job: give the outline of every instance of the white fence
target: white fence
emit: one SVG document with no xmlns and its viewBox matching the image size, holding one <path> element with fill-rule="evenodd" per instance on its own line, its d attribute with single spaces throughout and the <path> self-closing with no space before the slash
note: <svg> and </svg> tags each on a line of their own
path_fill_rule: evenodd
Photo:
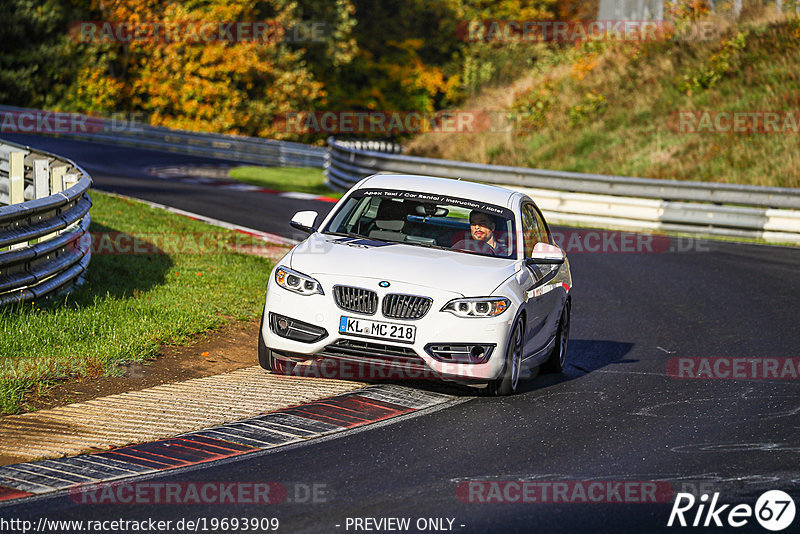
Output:
<svg viewBox="0 0 800 534">
<path fill-rule="evenodd" d="M 679 232 L 688 234 L 760 239 L 778 243 L 800 243 L 800 189 L 638 178 L 489 165 L 400 155 L 399 145 L 380 141 L 329 141 L 327 150 L 297 143 L 215 134 L 190 132 L 143 125 L 129 125 L 121 130 L 108 121 L 79 115 L 85 130 L 58 134 L 87 140 L 206 156 L 263 165 L 325 167 L 328 183 L 336 189 L 345 190 L 365 176 L 379 172 L 422 174 L 492 183 L 530 193 L 553 223 L 634 230 Z M 35 199 L 44 189 L 42 178 L 37 179 L 35 166 L 31 165 L 22 195 L 25 200 Z M 32 117 L 41 112 L 0 106 L 0 113 L 30 113 Z M 0 203 L 8 202 L 10 189 L 0 177 Z M 0 176 L 8 175 L 9 162 L 0 157 Z"/>
<path fill-rule="evenodd" d="M 380 172 L 420 174 L 492 183 L 527 193 L 534 199 L 552 223 L 633 230 L 674 232 L 690 234 L 762 239 L 769 242 L 800 243 L 800 190 L 796 189 L 636 178 L 478 164 L 455 161 L 398 155 L 395 147 L 387 145 L 389 152 L 381 152 L 382 146 L 377 144 L 366 146 L 361 142 L 336 141 L 330 138 L 326 165 L 326 175 L 331 186 L 341 190 L 346 189 L 365 176 Z"/>
<path fill-rule="evenodd" d="M 192 155 L 226 159 L 261 165 L 323 167 L 325 149 L 305 144 L 241 136 L 180 130 L 154 126 L 125 119 L 110 119 L 73 113 L 60 113 L 0 105 L 0 116 L 9 116 L 8 120 L 1 122 L 15 125 L 17 133 L 40 133 L 75 139 Z"/>
</svg>

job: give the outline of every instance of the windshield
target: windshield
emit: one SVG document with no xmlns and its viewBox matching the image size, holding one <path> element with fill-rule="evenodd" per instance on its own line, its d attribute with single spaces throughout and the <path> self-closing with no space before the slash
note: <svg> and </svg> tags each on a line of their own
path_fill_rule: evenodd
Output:
<svg viewBox="0 0 800 534">
<path fill-rule="evenodd" d="M 469 253 L 507 258 L 515 258 L 514 235 L 514 215 L 509 209 L 477 201 L 440 195 L 418 193 L 410 191 L 366 189 L 355 193 L 345 201 L 322 232 L 418 246 L 439 248 Z"/>
</svg>

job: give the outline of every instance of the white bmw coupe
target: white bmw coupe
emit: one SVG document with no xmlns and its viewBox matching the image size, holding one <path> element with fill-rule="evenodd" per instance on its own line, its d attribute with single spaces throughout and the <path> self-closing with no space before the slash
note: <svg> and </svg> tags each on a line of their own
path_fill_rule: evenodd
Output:
<svg viewBox="0 0 800 534">
<path fill-rule="evenodd" d="M 509 395 L 517 392 L 521 370 L 540 368 L 545 372 L 561 372 L 565 364 L 570 323 L 572 279 L 565 252 L 555 246 L 546 222 L 534 202 L 525 194 L 490 185 L 426 176 L 380 174 L 367 177 L 351 188 L 319 225 L 316 211 L 297 212 L 290 225 L 311 235 L 282 258 L 270 274 L 259 338 L 259 359 L 261 367 L 280 373 L 328 360 L 360 369 L 388 366 L 387 378 L 428 378 L 449 380 L 478 387 L 493 395 Z M 352 378 L 370 378 L 362 373 Z"/>
</svg>

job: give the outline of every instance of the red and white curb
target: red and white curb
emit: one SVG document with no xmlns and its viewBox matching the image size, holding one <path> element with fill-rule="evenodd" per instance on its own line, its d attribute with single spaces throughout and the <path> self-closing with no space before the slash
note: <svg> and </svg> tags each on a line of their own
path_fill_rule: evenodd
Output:
<svg viewBox="0 0 800 534">
<path fill-rule="evenodd" d="M 88 485 L 195 465 L 273 448 L 351 429 L 443 404 L 454 399 L 451 395 L 414 389 L 390 384 L 381 384 L 296 406 L 282 409 L 262 415 L 162 440 L 67 458 L 31 462 L 0 467 L 0 501 L 8 501 Z"/>
</svg>

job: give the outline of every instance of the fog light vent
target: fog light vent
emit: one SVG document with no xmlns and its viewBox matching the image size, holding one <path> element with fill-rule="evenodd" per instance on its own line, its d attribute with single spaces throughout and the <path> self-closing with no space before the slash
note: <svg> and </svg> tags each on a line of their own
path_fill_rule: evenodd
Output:
<svg viewBox="0 0 800 534">
<path fill-rule="evenodd" d="M 269 321 L 272 332 L 279 336 L 296 341 L 311 343 L 324 339 L 328 335 L 327 331 L 323 328 L 281 315 L 269 312 Z"/>
<path fill-rule="evenodd" d="M 495 346 L 494 344 L 442 344 L 430 344 L 425 347 L 427 353 L 438 361 L 452 363 L 463 363 L 468 364 L 485 363 L 491 355 Z"/>
</svg>

